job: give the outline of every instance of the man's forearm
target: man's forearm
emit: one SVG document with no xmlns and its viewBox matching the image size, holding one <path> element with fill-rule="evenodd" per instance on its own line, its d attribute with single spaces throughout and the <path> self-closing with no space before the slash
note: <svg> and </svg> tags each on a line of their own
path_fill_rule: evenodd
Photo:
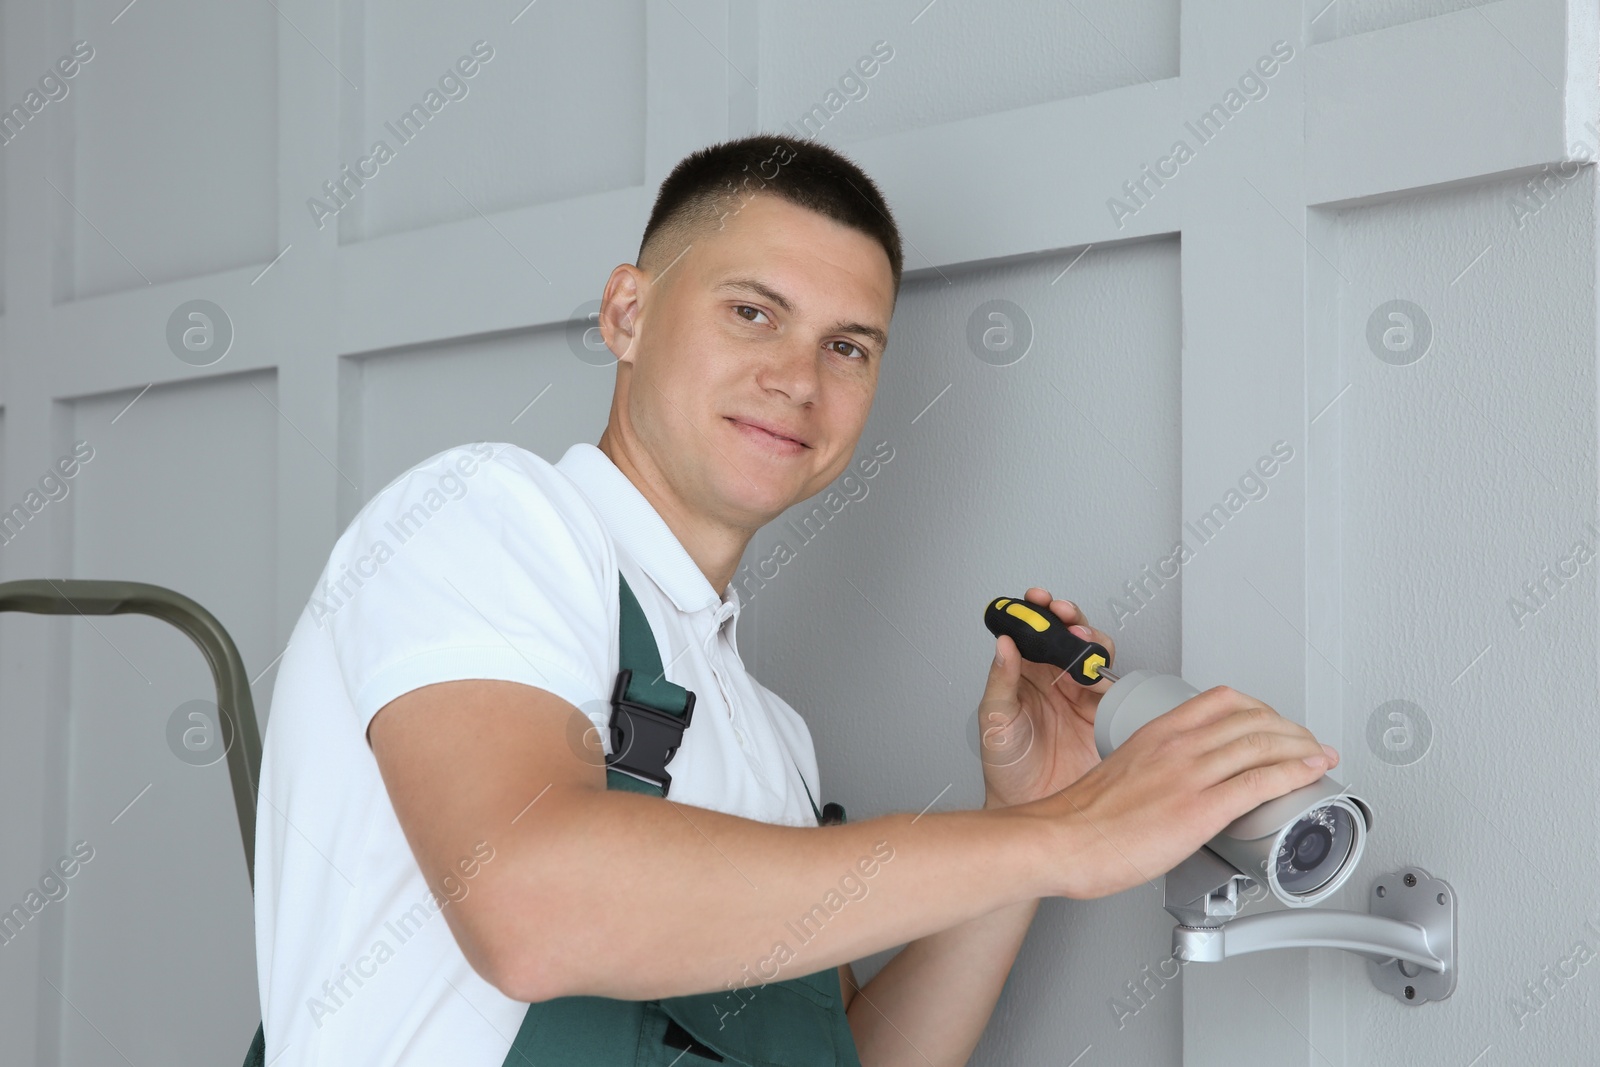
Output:
<svg viewBox="0 0 1600 1067">
<path fill-rule="evenodd" d="M 478 919 L 469 924 L 452 917 L 459 936 L 487 936 L 483 951 L 498 962 L 502 988 L 529 1000 L 579 994 L 645 1000 L 778 981 L 829 968 L 1047 895 L 1060 827 L 1017 809 L 886 816 L 824 829 L 776 826 L 626 792 L 553 789 L 509 831 L 473 892 Z"/>
<path fill-rule="evenodd" d="M 902 1064 L 920 1067 L 958 1067 L 968 1061 L 988 1021 L 1038 906 L 1038 899 L 1012 904 L 910 943 L 854 995 L 847 1012 L 863 1067 L 897 1067 Z"/>
<path fill-rule="evenodd" d="M 848 1010 L 850 1022 L 863 1067 L 894 1067 L 904 1064 L 920 1067 L 958 1067 L 968 1061 L 988 1022 L 1038 907 L 1037 898 L 1014 904 L 911 942 L 853 997 Z M 1003 810 L 1004 805 L 986 800 L 985 810 Z"/>
</svg>

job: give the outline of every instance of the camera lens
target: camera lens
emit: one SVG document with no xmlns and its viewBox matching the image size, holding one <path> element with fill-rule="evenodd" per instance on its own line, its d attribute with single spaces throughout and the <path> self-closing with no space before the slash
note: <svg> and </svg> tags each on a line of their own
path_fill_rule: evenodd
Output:
<svg viewBox="0 0 1600 1067">
<path fill-rule="evenodd" d="M 1330 852 L 1332 844 L 1332 833 L 1325 827 L 1318 824 L 1300 828 L 1296 838 L 1286 846 L 1290 852 L 1289 863 L 1294 870 L 1302 872 L 1314 870 Z"/>
<path fill-rule="evenodd" d="M 1341 806 L 1330 805 L 1310 812 L 1294 824 L 1280 839 L 1276 862 L 1276 878 L 1283 890 L 1292 895 L 1310 894 L 1326 884 L 1339 872 L 1350 854 L 1356 833 L 1351 813 Z"/>
</svg>

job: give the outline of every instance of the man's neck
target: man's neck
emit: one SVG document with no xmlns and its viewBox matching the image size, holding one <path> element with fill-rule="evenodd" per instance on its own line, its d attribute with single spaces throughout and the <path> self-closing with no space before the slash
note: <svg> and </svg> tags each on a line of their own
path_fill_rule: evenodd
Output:
<svg viewBox="0 0 1600 1067">
<path fill-rule="evenodd" d="M 747 533 L 721 524 L 685 506 L 645 451 L 608 426 L 597 446 L 651 504 L 699 568 L 719 597 L 725 600 L 727 589 L 750 537 Z"/>
</svg>

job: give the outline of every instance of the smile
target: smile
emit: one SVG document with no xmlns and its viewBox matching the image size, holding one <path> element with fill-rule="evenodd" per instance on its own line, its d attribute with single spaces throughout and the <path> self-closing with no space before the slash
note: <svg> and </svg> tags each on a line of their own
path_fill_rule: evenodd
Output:
<svg viewBox="0 0 1600 1067">
<path fill-rule="evenodd" d="M 777 435 L 753 425 L 731 418 L 727 419 L 744 437 L 772 454 L 791 456 L 796 455 L 808 450 L 809 446 L 797 440 Z"/>
</svg>

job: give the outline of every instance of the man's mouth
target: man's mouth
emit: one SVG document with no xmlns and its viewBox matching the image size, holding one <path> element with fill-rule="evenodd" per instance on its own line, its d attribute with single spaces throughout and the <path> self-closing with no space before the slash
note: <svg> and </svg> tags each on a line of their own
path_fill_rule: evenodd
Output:
<svg viewBox="0 0 1600 1067">
<path fill-rule="evenodd" d="M 726 417 L 737 427 L 758 440 L 765 440 L 797 451 L 811 447 L 803 439 L 775 424 L 731 417 Z"/>
</svg>

